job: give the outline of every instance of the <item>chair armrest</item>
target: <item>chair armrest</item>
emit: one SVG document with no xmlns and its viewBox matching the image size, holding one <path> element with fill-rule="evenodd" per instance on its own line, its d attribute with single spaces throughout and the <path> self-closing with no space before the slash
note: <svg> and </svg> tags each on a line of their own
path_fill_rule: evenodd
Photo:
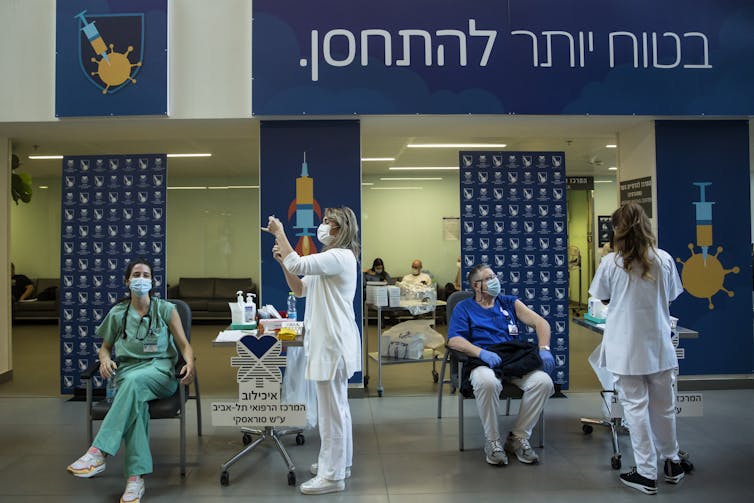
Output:
<svg viewBox="0 0 754 503">
<path fill-rule="evenodd" d="M 87 369 L 80 374 L 80 380 L 87 380 L 91 379 L 94 374 L 98 373 L 99 367 L 99 360 L 95 360 Z"/>
</svg>

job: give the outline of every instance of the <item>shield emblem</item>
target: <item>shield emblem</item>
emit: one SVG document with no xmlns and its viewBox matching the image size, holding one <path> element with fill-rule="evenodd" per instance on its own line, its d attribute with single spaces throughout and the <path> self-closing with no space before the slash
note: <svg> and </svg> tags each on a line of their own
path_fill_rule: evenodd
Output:
<svg viewBox="0 0 754 503">
<path fill-rule="evenodd" d="M 136 84 L 136 77 L 140 71 L 144 53 L 144 13 L 90 14 L 84 10 L 74 21 L 79 28 L 78 53 L 81 70 L 92 85 L 105 95 L 114 94 L 130 84 Z"/>
<path fill-rule="evenodd" d="M 477 173 L 479 183 L 487 183 L 488 179 L 488 172 L 485 171 L 481 171 Z"/>
</svg>

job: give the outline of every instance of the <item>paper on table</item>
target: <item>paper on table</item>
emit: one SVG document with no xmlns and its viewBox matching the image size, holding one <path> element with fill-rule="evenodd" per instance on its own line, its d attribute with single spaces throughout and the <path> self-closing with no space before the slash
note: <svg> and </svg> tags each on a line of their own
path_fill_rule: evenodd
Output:
<svg viewBox="0 0 754 503">
<path fill-rule="evenodd" d="M 258 330 L 226 330 L 220 332 L 216 338 L 214 342 L 238 342 L 243 336 L 250 335 L 256 335 Z"/>
</svg>

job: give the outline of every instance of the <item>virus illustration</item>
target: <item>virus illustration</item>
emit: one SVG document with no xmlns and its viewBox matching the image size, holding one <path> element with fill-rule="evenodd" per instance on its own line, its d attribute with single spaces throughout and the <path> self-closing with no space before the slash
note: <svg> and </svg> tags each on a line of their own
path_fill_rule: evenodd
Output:
<svg viewBox="0 0 754 503">
<path fill-rule="evenodd" d="M 116 87 L 128 80 L 135 84 L 137 80 L 132 77 L 132 68 L 139 68 L 143 63 L 140 61 L 132 65 L 128 57 L 133 50 L 133 46 L 129 46 L 125 53 L 114 52 L 114 44 L 109 44 L 110 51 L 106 53 L 107 58 L 103 57 L 99 59 L 91 58 L 91 62 L 98 63 L 98 72 L 91 72 L 91 76 L 98 76 L 106 86 L 102 91 L 102 94 L 106 94 L 111 87 Z"/>
<path fill-rule="evenodd" d="M 708 251 L 713 242 L 712 207 L 715 203 L 711 201 L 707 201 L 705 197 L 705 188 L 712 184 L 708 182 L 697 182 L 693 184 L 700 189 L 700 201 L 694 202 L 696 218 L 696 235 L 697 245 L 701 248 L 702 254 L 695 254 L 693 242 L 688 244 L 691 255 L 686 262 L 676 256 L 676 262 L 683 264 L 682 281 L 684 289 L 694 297 L 707 299 L 709 310 L 715 309 L 711 298 L 719 291 L 725 291 L 729 297 L 734 297 L 734 292 L 725 288 L 724 283 L 725 276 L 732 272 L 737 274 L 741 271 L 737 265 L 730 269 L 725 269 L 718 257 L 723 251 L 723 246 L 717 246 L 717 254 L 709 255 Z"/>
</svg>

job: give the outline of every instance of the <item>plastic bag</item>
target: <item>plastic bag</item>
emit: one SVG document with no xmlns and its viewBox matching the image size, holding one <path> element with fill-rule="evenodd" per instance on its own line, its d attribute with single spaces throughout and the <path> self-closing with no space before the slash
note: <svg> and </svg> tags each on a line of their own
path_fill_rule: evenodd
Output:
<svg viewBox="0 0 754 503">
<path fill-rule="evenodd" d="M 436 307 L 437 297 L 437 289 L 435 284 L 429 285 L 417 284 L 419 285 L 407 284 L 401 283 L 401 305 L 406 308 L 414 316 L 434 311 Z"/>
<path fill-rule="evenodd" d="M 306 423 L 305 428 L 312 429 L 317 426 L 317 409 L 316 386 L 315 382 L 305 378 L 306 366 L 306 358 L 303 347 L 288 347 L 286 351 L 287 366 L 283 377 L 282 388 L 282 403 L 298 404 L 303 403 L 306 407 Z"/>
<path fill-rule="evenodd" d="M 381 341 L 381 348 L 382 356 L 392 357 L 398 359 L 408 359 L 417 360 L 422 359 L 424 347 L 424 338 L 420 335 L 406 332 L 395 337 L 387 336 L 383 334 Z"/>
<path fill-rule="evenodd" d="M 440 349 L 445 345 L 445 338 L 443 335 L 432 328 L 432 320 L 426 319 L 415 319 L 402 322 L 383 332 L 383 336 L 389 336 L 394 338 L 406 333 L 416 334 L 422 336 L 424 341 L 424 347 L 435 350 Z"/>
</svg>

